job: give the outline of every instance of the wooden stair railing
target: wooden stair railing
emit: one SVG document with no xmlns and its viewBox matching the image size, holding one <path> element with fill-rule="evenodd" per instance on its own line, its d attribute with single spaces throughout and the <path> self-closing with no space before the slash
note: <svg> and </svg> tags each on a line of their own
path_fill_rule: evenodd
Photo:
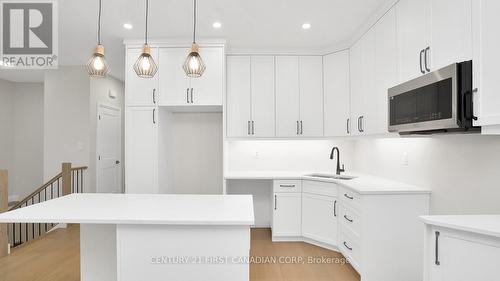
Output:
<svg viewBox="0 0 500 281">
<path fill-rule="evenodd" d="M 19 202 L 8 209 L 8 211 L 29 206 L 66 195 L 73 193 L 84 193 L 84 180 L 87 167 L 85 166 L 72 168 L 70 163 L 62 163 L 62 171 L 47 182 L 38 188 Z M 24 243 L 37 238 L 51 230 L 56 224 L 52 223 L 9 223 L 7 226 L 8 240 L 11 246 L 12 247 L 16 247 Z"/>
</svg>

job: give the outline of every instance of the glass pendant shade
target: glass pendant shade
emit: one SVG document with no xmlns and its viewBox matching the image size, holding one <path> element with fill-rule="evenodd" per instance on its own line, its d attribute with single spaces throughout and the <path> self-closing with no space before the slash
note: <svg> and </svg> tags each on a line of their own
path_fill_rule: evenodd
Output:
<svg viewBox="0 0 500 281">
<path fill-rule="evenodd" d="M 93 77 L 100 78 L 106 77 L 109 71 L 109 66 L 105 58 L 104 53 L 104 48 L 103 46 L 99 44 L 96 48 L 94 53 L 88 61 L 86 65 L 86 68 L 88 72 L 89 76 Z"/>
<path fill-rule="evenodd" d="M 137 75 L 142 78 L 153 78 L 157 72 L 158 71 L 158 67 L 154 61 L 151 55 L 151 51 L 149 46 L 145 43 L 142 54 L 139 57 L 135 63 L 133 67 Z"/>
<path fill-rule="evenodd" d="M 193 78 L 197 78 L 202 76 L 206 68 L 205 64 L 199 54 L 199 48 L 197 44 L 193 44 L 190 52 L 183 66 L 183 68 L 187 76 Z"/>
</svg>

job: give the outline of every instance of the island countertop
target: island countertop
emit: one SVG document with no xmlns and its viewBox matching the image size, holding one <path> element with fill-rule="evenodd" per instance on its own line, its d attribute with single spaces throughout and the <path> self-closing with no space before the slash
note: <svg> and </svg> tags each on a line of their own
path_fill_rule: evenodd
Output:
<svg viewBox="0 0 500 281">
<path fill-rule="evenodd" d="M 160 194 L 88 194 L 73 194 L 0 214 L 0 223 L 70 223 L 93 224 L 138 224 L 161 225 L 254 225 L 253 199 L 251 195 L 194 195 Z"/>
</svg>

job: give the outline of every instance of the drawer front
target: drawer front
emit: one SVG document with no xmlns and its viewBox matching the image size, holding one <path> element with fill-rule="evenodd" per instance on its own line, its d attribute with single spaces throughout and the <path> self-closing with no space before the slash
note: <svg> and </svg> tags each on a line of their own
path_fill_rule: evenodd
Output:
<svg viewBox="0 0 500 281">
<path fill-rule="evenodd" d="M 304 180 L 302 182 L 302 192 L 307 193 L 320 195 L 337 197 L 338 191 L 338 186 L 334 183 L 320 182 L 316 181 Z"/>
<path fill-rule="evenodd" d="M 340 207 L 340 214 L 339 219 L 344 229 L 346 228 L 352 232 L 357 238 L 361 237 L 361 223 L 362 223 L 360 214 L 354 209 L 347 206 L 343 203 L 342 203 Z"/>
<path fill-rule="evenodd" d="M 349 189 L 343 187 L 339 187 L 339 198 L 345 206 L 359 210 L 360 209 L 361 201 L 361 196 L 357 193 Z"/>
<path fill-rule="evenodd" d="M 282 192 L 286 193 L 301 192 L 302 188 L 301 187 L 301 180 L 275 180 L 273 183 L 273 191 L 276 193 L 282 193 Z"/>
<path fill-rule="evenodd" d="M 349 261 L 355 269 L 359 272 L 361 272 L 361 258 L 362 252 L 360 240 L 356 238 L 352 234 L 352 233 L 344 229 L 342 229 L 340 233 L 339 246 L 338 246 L 342 253 Z"/>
</svg>

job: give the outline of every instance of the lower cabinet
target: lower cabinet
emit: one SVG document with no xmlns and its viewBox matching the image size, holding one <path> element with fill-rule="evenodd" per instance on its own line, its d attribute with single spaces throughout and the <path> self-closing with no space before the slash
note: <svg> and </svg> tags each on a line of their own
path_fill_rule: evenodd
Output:
<svg viewBox="0 0 500 281">
<path fill-rule="evenodd" d="M 274 181 L 273 194 L 273 205 L 272 228 L 272 235 L 273 239 L 296 237 L 301 236 L 301 180 L 296 180 L 292 181 Z"/>
<path fill-rule="evenodd" d="M 425 273 L 424 280 L 429 281 L 459 281 L 482 280 L 499 280 L 500 272 L 500 238 L 466 232 L 461 230 L 456 230 L 447 228 L 428 226 L 426 233 L 426 244 Z"/>
<path fill-rule="evenodd" d="M 337 212 L 338 200 L 334 197 L 320 195 L 307 193 L 302 193 L 302 236 L 311 239 L 331 245 L 336 245 L 338 236 L 337 219 Z"/>
</svg>

